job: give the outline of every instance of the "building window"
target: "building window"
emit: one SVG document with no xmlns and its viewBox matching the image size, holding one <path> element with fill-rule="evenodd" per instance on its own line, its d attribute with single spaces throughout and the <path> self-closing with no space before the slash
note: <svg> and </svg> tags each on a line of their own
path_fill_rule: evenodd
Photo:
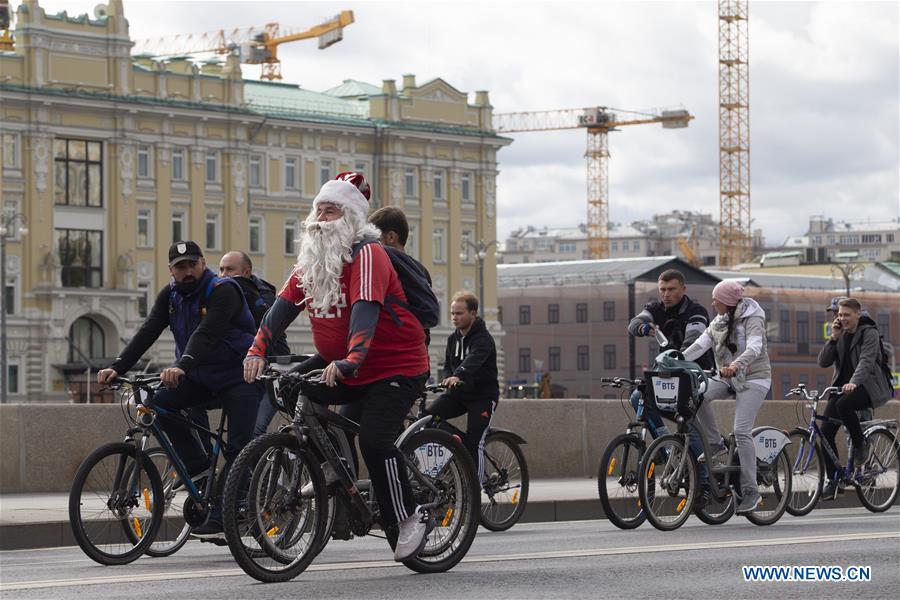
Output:
<svg viewBox="0 0 900 600">
<path fill-rule="evenodd" d="M 9 315 L 16 314 L 18 309 L 17 306 L 17 278 L 8 276 L 7 277 L 3 290 L 3 310 Z"/>
<path fill-rule="evenodd" d="M 68 363 L 80 363 L 86 359 L 103 358 L 105 354 L 105 335 L 103 330 L 96 321 L 88 317 L 81 317 L 74 322 L 70 328 L 69 335 L 69 348 Z"/>
<path fill-rule="evenodd" d="M 548 323 L 553 324 L 559 323 L 559 304 L 548 304 Z"/>
<path fill-rule="evenodd" d="M 412 168 L 405 169 L 404 180 L 405 184 L 404 188 L 405 196 L 408 197 L 412 197 L 416 196 L 416 170 Z"/>
<path fill-rule="evenodd" d="M 185 152 L 183 148 L 174 148 L 172 151 L 172 164 L 171 177 L 173 181 L 182 182 L 187 181 L 187 174 L 185 156 Z"/>
<path fill-rule="evenodd" d="M 284 227 L 284 254 L 293 256 L 297 254 L 296 249 L 296 242 L 298 235 L 298 225 L 296 220 L 286 220 Z"/>
<path fill-rule="evenodd" d="M 147 145 L 139 145 L 137 153 L 137 177 L 140 179 L 149 179 L 153 177 L 152 164 L 152 153 L 151 146 Z"/>
<path fill-rule="evenodd" d="M 138 313 L 141 318 L 146 318 L 148 314 L 150 285 L 150 282 L 145 281 L 141 281 L 136 285 L 140 294 L 138 298 Z"/>
<path fill-rule="evenodd" d="M 605 301 L 603 304 L 603 321 L 615 321 L 615 301 Z"/>
<path fill-rule="evenodd" d="M 780 309 L 779 330 L 779 341 L 786 342 L 790 341 L 790 311 L 787 309 Z"/>
<path fill-rule="evenodd" d="M 406 253 L 413 258 L 418 259 L 419 253 L 417 230 L 416 226 L 413 224 L 409 224 L 409 231 L 405 248 Z"/>
<path fill-rule="evenodd" d="M 186 240 L 185 235 L 187 230 L 186 217 L 185 213 L 180 211 L 172 213 L 172 243 Z"/>
<path fill-rule="evenodd" d="M 577 370 L 581 371 L 585 371 L 590 370 L 589 346 L 585 345 L 581 345 L 577 347 Z"/>
<path fill-rule="evenodd" d="M 464 264 L 471 264 L 473 261 L 473 254 L 472 250 L 474 245 L 474 238 L 472 230 L 462 230 L 461 249 L 460 256 Z"/>
<path fill-rule="evenodd" d="M 55 172 L 55 204 L 60 205 L 101 207 L 102 203 L 102 144 L 98 142 L 66 139 L 55 139 L 54 144 Z"/>
<path fill-rule="evenodd" d="M 791 378 L 790 374 L 782 374 L 781 379 L 781 398 L 788 398 L 791 388 Z"/>
<path fill-rule="evenodd" d="M 220 231 L 220 215 L 216 213 L 208 213 L 206 216 L 206 250 L 219 250 L 221 238 Z"/>
<path fill-rule="evenodd" d="M 433 228 L 433 262 L 438 263 L 446 262 L 446 252 L 445 229 L 441 227 Z"/>
<path fill-rule="evenodd" d="M 618 242 L 616 241 L 612 241 L 611 243 L 610 241 L 611 252 L 617 252 L 618 250 Z"/>
<path fill-rule="evenodd" d="M 152 209 L 138 209 L 137 214 L 137 243 L 138 247 L 153 247 L 152 215 Z"/>
<path fill-rule="evenodd" d="M 809 331 L 809 311 L 796 311 L 797 331 L 796 333 L 798 342 L 810 342 Z"/>
<path fill-rule="evenodd" d="M 556 346 L 551 346 L 548 350 L 548 371 L 561 371 L 561 352 L 560 347 Z"/>
<path fill-rule="evenodd" d="M 249 160 L 249 183 L 250 187 L 258 188 L 262 186 L 263 177 L 262 173 L 263 165 L 263 157 L 259 154 L 251 154 Z"/>
<path fill-rule="evenodd" d="M 559 247 L 559 251 L 562 253 L 572 253 L 576 252 L 576 244 L 573 242 L 560 242 Z"/>
<path fill-rule="evenodd" d="M 825 329 L 825 315 L 822 313 L 817 311 L 815 317 L 816 321 L 813 341 L 818 342 L 827 340 L 828 336 Z"/>
<path fill-rule="evenodd" d="M 471 175 L 468 173 L 463 173 L 461 177 L 461 198 L 462 202 L 467 203 L 472 203 L 473 201 L 472 193 L 471 188 Z"/>
<path fill-rule="evenodd" d="M 56 229 L 58 252 L 62 268 L 61 273 L 63 287 L 79 287 L 98 288 L 102 287 L 103 262 L 102 257 L 102 231 L 66 229 Z"/>
<path fill-rule="evenodd" d="M 298 162 L 296 158 L 286 158 L 284 165 L 284 189 L 299 189 L 299 182 L 297 166 Z"/>
<path fill-rule="evenodd" d="M 529 325 L 531 322 L 531 316 L 530 305 L 519 305 L 519 325 Z"/>
<path fill-rule="evenodd" d="M 604 347 L 603 354 L 604 370 L 616 370 L 616 344 L 606 344 Z"/>
<path fill-rule="evenodd" d="M 445 200 L 444 187 L 444 171 L 440 169 L 435 169 L 433 172 L 433 200 Z"/>
<path fill-rule="evenodd" d="M 576 322 L 581 323 L 587 322 L 588 318 L 587 303 L 576 303 Z"/>
<path fill-rule="evenodd" d="M 262 224 L 262 220 L 259 216 L 254 216 L 249 218 L 249 252 L 254 253 L 261 253 L 261 248 Z"/>
<path fill-rule="evenodd" d="M 531 352 L 530 348 L 520 348 L 519 351 L 519 369 L 518 369 L 520 373 L 527 373 L 531 372 Z"/>
<path fill-rule="evenodd" d="M 819 391 L 824 390 L 827 386 L 827 382 L 825 374 L 816 374 L 816 390 Z"/>
<path fill-rule="evenodd" d="M 21 163 L 20 158 L 20 153 L 19 134 L 15 133 L 4 133 L 2 137 L 3 167 L 12 169 L 19 168 Z"/>
<path fill-rule="evenodd" d="M 329 159 L 320 159 L 320 186 L 323 185 L 333 177 L 333 161 Z"/>
<path fill-rule="evenodd" d="M 219 181 L 218 174 L 218 151 L 211 150 L 206 153 L 205 181 L 208 183 L 215 183 Z"/>
<path fill-rule="evenodd" d="M 890 330 L 890 313 L 881 312 L 877 314 L 877 325 L 879 332 L 885 341 L 891 341 Z"/>
<path fill-rule="evenodd" d="M 7 367 L 6 382 L 8 394 L 16 394 L 20 393 L 20 369 L 18 363 L 8 362 Z"/>
</svg>

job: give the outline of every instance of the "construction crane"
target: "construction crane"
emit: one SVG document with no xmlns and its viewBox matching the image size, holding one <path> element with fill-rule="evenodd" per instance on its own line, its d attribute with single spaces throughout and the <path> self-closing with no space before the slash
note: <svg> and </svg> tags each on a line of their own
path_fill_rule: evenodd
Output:
<svg viewBox="0 0 900 600">
<path fill-rule="evenodd" d="M 197 34 L 180 34 L 136 41 L 133 50 L 134 54 L 147 54 L 157 57 L 167 57 L 209 53 L 223 54 L 236 53 L 244 64 L 262 64 L 261 79 L 274 80 L 282 80 L 281 63 L 277 53 L 279 45 L 300 40 L 315 38 L 319 39 L 318 48 L 323 49 L 342 40 L 342 32 L 344 27 L 354 22 L 353 11 L 342 11 L 339 15 L 309 29 L 298 31 L 291 29 L 282 30 L 278 23 L 269 23 L 262 27 L 223 29 Z"/>
<path fill-rule="evenodd" d="M 645 112 L 630 111 L 601 106 L 587 108 L 493 114 L 492 124 L 497 133 L 531 132 L 583 128 L 587 130 L 587 199 L 588 203 L 587 226 L 589 256 L 595 259 L 609 257 L 608 214 L 608 133 L 624 126 L 657 123 L 661 123 L 664 128 L 685 128 L 693 117 L 684 108 Z"/>
<path fill-rule="evenodd" d="M 720 189 L 720 266 L 727 267 L 752 259 L 752 236 L 750 212 L 750 163 L 748 10 L 748 0 L 718 0 L 719 35 L 719 87 Z"/>
<path fill-rule="evenodd" d="M 677 240 L 678 245 L 687 262 L 693 266 L 698 267 L 702 266 L 702 261 L 698 254 L 698 242 L 695 230 L 692 228 L 691 232 L 689 236 L 679 236 Z"/>
</svg>

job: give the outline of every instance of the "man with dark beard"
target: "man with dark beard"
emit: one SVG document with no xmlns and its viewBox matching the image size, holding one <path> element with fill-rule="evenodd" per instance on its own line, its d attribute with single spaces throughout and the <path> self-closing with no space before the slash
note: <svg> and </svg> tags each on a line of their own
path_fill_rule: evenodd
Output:
<svg viewBox="0 0 900 600">
<path fill-rule="evenodd" d="M 111 366 L 98 372 L 97 382 L 104 384 L 127 372 L 168 327 L 172 330 L 176 345 L 176 363 L 162 371 L 161 378 L 167 388 L 156 392 L 154 405 L 173 412 L 189 409 L 205 411 L 210 408 L 223 408 L 227 414 L 228 441 L 224 451 L 226 462 L 221 478 L 223 482 L 230 464 L 251 438 L 261 392 L 259 384 L 243 381 L 241 362 L 253 339 L 255 323 L 239 285 L 232 278 L 219 278 L 209 269 L 198 245 L 192 241 L 174 243 L 169 251 L 169 268 L 174 280 L 161 290 L 147 319 Z M 209 456 L 193 430 L 161 415 L 162 426 L 192 477 L 199 475 L 209 467 Z M 191 531 L 198 537 L 223 538 L 220 506 L 214 506 L 207 522 Z"/>
<path fill-rule="evenodd" d="M 324 391 L 316 400 L 333 404 L 359 403 L 360 425 L 359 444 L 382 515 L 382 520 L 397 561 L 407 560 L 421 551 L 432 523 L 426 522 L 425 513 L 414 503 L 407 476 L 393 443 L 413 402 L 419 395 L 429 370 L 422 325 L 405 307 L 406 296 L 385 249 L 378 242 L 379 230 L 365 221 L 369 209 L 367 185 L 362 175 L 351 171 L 323 185 L 304 224 L 297 265 L 264 320 L 244 363 L 245 381 L 252 382 L 265 369 L 266 350 L 304 308 L 308 309 L 318 365 L 325 368 L 322 378 Z"/>
</svg>

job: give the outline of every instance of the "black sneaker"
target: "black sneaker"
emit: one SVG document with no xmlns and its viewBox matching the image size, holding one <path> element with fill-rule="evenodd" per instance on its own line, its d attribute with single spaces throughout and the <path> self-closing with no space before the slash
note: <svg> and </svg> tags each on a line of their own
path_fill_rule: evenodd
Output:
<svg viewBox="0 0 900 600">
<path fill-rule="evenodd" d="M 852 452 L 853 462 L 856 467 L 860 467 L 865 464 L 869 457 L 870 451 L 870 443 L 866 440 L 860 447 L 854 447 Z"/>
<path fill-rule="evenodd" d="M 220 521 L 210 518 L 202 525 L 192 529 L 191 534 L 195 537 L 206 539 L 224 539 L 224 531 L 222 523 Z"/>
<path fill-rule="evenodd" d="M 830 501 L 835 499 L 837 495 L 844 494 L 844 488 L 839 484 L 835 481 L 829 480 L 824 487 L 822 492 L 821 501 Z"/>
<path fill-rule="evenodd" d="M 697 497 L 695 501 L 695 506 L 698 510 L 702 510 L 704 508 L 708 505 L 710 501 L 712 496 L 710 487 L 708 483 L 705 483 L 701 485 L 700 493 Z"/>
</svg>

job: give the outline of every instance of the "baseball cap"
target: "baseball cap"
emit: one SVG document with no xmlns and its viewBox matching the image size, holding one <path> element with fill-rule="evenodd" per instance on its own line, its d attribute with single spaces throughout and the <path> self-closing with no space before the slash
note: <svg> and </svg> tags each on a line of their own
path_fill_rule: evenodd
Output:
<svg viewBox="0 0 900 600">
<path fill-rule="evenodd" d="M 839 308 L 838 305 L 840 301 L 847 299 L 845 295 L 831 298 L 830 304 L 826 307 L 825 312 L 837 312 Z"/>
<path fill-rule="evenodd" d="M 181 241 L 175 243 L 170 247 L 168 255 L 169 259 L 169 266 L 171 267 L 180 262 L 187 260 L 192 260 L 196 261 L 204 257 L 200 248 L 194 241 Z"/>
</svg>

